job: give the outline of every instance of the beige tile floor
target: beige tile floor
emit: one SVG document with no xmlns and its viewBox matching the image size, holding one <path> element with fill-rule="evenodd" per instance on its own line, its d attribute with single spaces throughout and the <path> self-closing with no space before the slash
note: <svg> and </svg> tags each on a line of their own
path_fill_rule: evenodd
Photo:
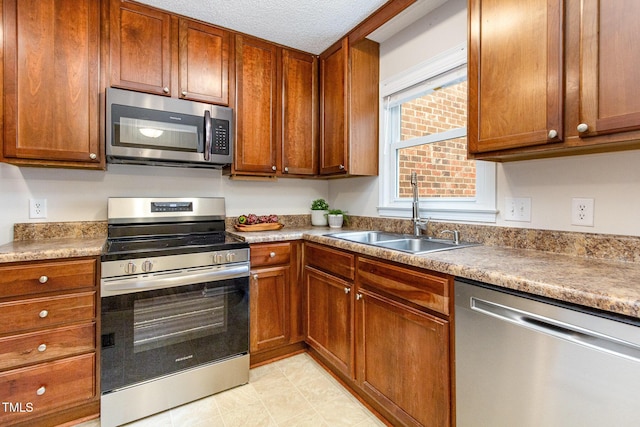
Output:
<svg viewBox="0 0 640 427">
<path fill-rule="evenodd" d="M 128 427 L 305 427 L 340 427 L 344 426 L 365 427 L 379 427 L 384 425 L 308 355 L 304 353 L 250 370 L 250 383 L 161 413 L 129 424 Z M 78 427 L 100 427 L 99 419 L 79 424 Z"/>
</svg>

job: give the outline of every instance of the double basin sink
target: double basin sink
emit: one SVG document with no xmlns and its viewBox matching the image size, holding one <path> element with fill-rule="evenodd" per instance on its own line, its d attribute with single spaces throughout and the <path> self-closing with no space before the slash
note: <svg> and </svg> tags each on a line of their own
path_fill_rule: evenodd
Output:
<svg viewBox="0 0 640 427">
<path fill-rule="evenodd" d="M 372 245 L 378 247 L 396 250 L 413 254 L 422 254 L 455 249 L 478 245 L 474 243 L 461 242 L 456 243 L 451 240 L 446 240 L 429 238 L 425 236 L 421 237 L 406 234 L 378 231 L 354 231 L 350 232 L 343 232 L 326 235 L 326 236 L 354 242 Z"/>
</svg>

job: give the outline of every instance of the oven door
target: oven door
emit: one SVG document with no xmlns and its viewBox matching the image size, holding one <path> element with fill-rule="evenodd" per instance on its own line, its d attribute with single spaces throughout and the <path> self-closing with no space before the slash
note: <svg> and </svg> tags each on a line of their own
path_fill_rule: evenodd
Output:
<svg viewBox="0 0 640 427">
<path fill-rule="evenodd" d="M 248 353 L 249 333 L 248 277 L 236 278 L 112 296 L 102 298 L 101 318 L 102 340 L 101 363 L 101 388 L 103 394 L 134 384 L 226 358 Z"/>
</svg>

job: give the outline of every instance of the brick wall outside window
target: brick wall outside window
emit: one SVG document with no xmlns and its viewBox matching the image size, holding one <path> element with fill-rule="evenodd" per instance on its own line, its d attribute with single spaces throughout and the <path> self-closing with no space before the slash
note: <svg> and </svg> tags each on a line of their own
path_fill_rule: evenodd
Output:
<svg viewBox="0 0 640 427">
<path fill-rule="evenodd" d="M 467 149 L 466 137 L 454 139 L 400 149 L 398 153 L 399 197 L 411 197 L 410 174 L 415 170 L 418 175 L 420 197 L 474 197 L 476 192 L 476 176 L 475 161 L 466 159 Z M 436 91 L 422 97 L 401 104 L 401 140 L 408 140 L 466 126 L 467 106 L 467 81 L 459 83 Z"/>
</svg>

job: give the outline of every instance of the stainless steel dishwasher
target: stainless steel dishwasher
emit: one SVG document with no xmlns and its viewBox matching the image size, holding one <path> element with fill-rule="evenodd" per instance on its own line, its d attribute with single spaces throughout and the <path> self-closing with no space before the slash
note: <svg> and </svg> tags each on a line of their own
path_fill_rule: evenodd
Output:
<svg viewBox="0 0 640 427">
<path fill-rule="evenodd" d="M 455 284 L 455 327 L 456 419 L 458 427 L 531 427 L 640 426 L 640 322 L 631 319 L 615 317 L 554 303 L 549 300 L 531 297 L 458 280 Z"/>
</svg>

